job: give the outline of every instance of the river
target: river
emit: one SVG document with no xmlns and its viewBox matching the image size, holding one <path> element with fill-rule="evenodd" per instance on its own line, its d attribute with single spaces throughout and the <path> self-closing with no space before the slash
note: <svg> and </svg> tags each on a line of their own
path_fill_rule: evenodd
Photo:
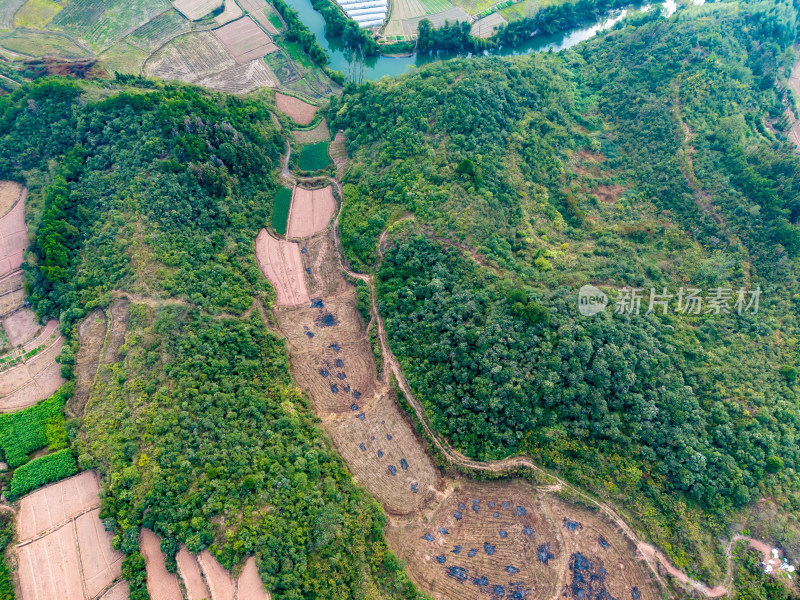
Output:
<svg viewBox="0 0 800 600">
<path fill-rule="evenodd" d="M 346 53 L 344 46 L 340 39 L 325 35 L 325 26 L 323 18 L 313 7 L 310 0 L 286 0 L 299 14 L 302 21 L 315 35 L 318 41 L 330 58 L 329 66 L 333 69 L 345 73 L 350 79 L 375 80 L 385 76 L 394 76 L 407 72 L 410 68 L 438 60 L 459 57 L 468 57 L 471 55 L 452 52 L 418 53 L 405 57 L 394 57 L 380 56 L 368 58 L 362 62 L 353 60 L 351 53 Z M 539 35 L 532 37 L 527 43 L 514 47 L 494 49 L 490 54 L 505 56 L 524 54 L 535 52 L 560 51 L 592 37 L 599 32 L 608 29 L 625 17 L 629 10 L 648 10 L 652 6 L 646 5 L 640 8 L 615 10 L 599 22 L 591 25 L 549 35 Z M 668 17 L 677 10 L 676 0 L 665 0 L 663 4 Z M 704 0 L 693 0 L 698 4 Z"/>
</svg>

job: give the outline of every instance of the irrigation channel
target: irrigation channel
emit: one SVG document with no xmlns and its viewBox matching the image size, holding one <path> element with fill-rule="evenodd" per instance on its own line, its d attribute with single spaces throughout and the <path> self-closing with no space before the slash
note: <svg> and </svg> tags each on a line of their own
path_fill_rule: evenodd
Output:
<svg viewBox="0 0 800 600">
<path fill-rule="evenodd" d="M 534 457 L 518 456 L 491 462 L 475 461 L 458 452 L 434 430 L 420 400 L 415 395 L 389 345 L 372 276 L 351 271 L 344 258 L 339 233 L 342 188 L 338 180 L 330 178 L 326 182 L 338 191 L 339 205 L 331 225 L 305 238 L 280 241 L 263 230 L 261 235 L 282 248 L 271 257 L 278 271 L 290 269 L 285 257 L 295 251 L 306 274 L 292 280 L 306 290 L 309 303 L 278 302 L 272 311 L 273 322 L 286 341 L 293 377 L 308 396 L 313 409 L 356 479 L 382 504 L 389 518 L 386 533 L 391 548 L 405 561 L 410 576 L 433 596 L 461 599 L 483 597 L 467 583 L 490 581 L 506 591 L 519 584 L 515 598 L 589 598 L 600 597 L 656 599 L 671 577 L 679 587 L 693 590 L 708 598 L 717 598 L 729 592 L 732 581 L 732 546 L 737 540 L 746 541 L 769 559 L 769 547 L 762 542 L 736 535 L 727 544 L 728 569 L 723 582 L 712 588 L 680 571 L 658 550 L 638 536 L 622 514 L 608 504 L 539 466 Z M 436 469 L 423 439 L 417 436 L 398 402 L 390 380 L 394 379 L 436 453 L 462 475 L 446 476 Z M 371 298 L 370 322 L 365 329 L 357 313 L 355 291 L 343 276 L 367 283 Z M 577 586 L 585 574 L 578 569 L 602 575 L 602 586 L 586 597 Z M 378 377 L 366 333 L 375 326 L 384 373 Z M 320 180 L 305 180 L 285 169 L 282 174 L 287 183 L 305 189 L 319 186 Z M 481 471 L 513 476 L 506 482 L 481 481 Z M 450 544 L 457 541 L 478 547 L 467 554 L 480 565 L 460 556 L 462 546 Z M 559 492 L 579 501 L 574 507 L 558 499 Z M 526 470 L 531 476 L 519 477 L 520 469 Z M 513 583 L 504 573 L 515 573 Z M 467 579 L 467 573 L 483 575 Z"/>
<path fill-rule="evenodd" d="M 384 56 L 371 57 L 363 59 L 363 70 L 354 68 L 354 63 L 361 60 L 354 57 L 352 52 L 348 52 L 341 39 L 325 34 L 325 24 L 321 15 L 313 7 L 310 0 L 286 0 L 288 4 L 298 12 L 302 21 L 315 35 L 319 43 L 327 53 L 330 59 L 329 67 L 350 76 L 356 69 L 364 80 L 376 80 L 386 76 L 394 76 L 407 72 L 410 68 L 439 60 L 461 57 L 471 57 L 473 54 L 465 54 L 452 51 L 443 51 L 427 53 L 415 53 L 409 56 L 398 57 Z M 609 29 L 627 15 L 630 10 L 649 10 L 653 5 L 643 4 L 613 11 L 597 23 L 549 35 L 535 35 L 526 43 L 513 47 L 504 47 L 491 51 L 486 51 L 485 55 L 511 56 L 537 52 L 559 51 L 573 46 L 592 37 L 597 33 Z M 668 17 L 678 9 L 676 0 L 664 0 L 663 6 Z M 706 0 L 692 0 L 698 5 Z"/>
</svg>

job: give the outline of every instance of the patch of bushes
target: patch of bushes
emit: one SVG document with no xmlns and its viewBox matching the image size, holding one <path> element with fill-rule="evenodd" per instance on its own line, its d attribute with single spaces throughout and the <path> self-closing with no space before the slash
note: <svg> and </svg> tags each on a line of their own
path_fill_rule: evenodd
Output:
<svg viewBox="0 0 800 600">
<path fill-rule="evenodd" d="M 73 453 L 68 449 L 64 449 L 54 453 L 40 457 L 20 467 L 14 472 L 9 489 L 6 495 L 9 501 L 13 501 L 42 486 L 70 477 L 79 471 Z"/>
<path fill-rule="evenodd" d="M 272 225 L 276 232 L 285 236 L 292 195 L 292 191 L 290 188 L 282 187 L 275 193 L 273 207 L 273 216 Z"/>
<path fill-rule="evenodd" d="M 64 422 L 63 408 L 66 401 L 71 395 L 74 384 L 68 383 L 51 397 L 33 406 L 14 413 L 0 415 L 0 447 L 10 468 L 15 468 L 27 462 L 29 453 L 48 445 L 55 450 L 65 448 L 67 443 Z"/>
</svg>

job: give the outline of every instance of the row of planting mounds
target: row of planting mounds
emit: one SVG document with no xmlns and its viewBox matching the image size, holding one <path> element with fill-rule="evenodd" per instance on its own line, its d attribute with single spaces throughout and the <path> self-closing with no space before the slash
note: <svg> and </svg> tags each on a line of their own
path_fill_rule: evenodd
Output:
<svg viewBox="0 0 800 600">
<path fill-rule="evenodd" d="M 285 235 L 287 226 L 289 212 L 291 204 L 292 194 L 292 190 L 286 187 L 282 187 L 275 193 L 273 205 L 273 219 L 272 224 L 275 231 L 281 235 Z"/>
<path fill-rule="evenodd" d="M 320 170 L 329 166 L 331 162 L 328 152 L 330 141 L 326 141 L 303 146 L 301 150 L 298 162 L 298 166 L 301 170 L 310 172 Z"/>
</svg>

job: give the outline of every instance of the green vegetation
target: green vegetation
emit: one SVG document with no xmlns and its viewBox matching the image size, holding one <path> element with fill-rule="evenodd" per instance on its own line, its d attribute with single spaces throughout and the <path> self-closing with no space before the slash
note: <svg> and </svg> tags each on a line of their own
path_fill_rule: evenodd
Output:
<svg viewBox="0 0 800 600">
<path fill-rule="evenodd" d="M 735 592 L 732 596 L 733 600 L 791 600 L 798 597 L 792 591 L 785 579 L 782 583 L 775 575 L 768 575 L 764 573 L 764 568 L 761 563 L 762 559 L 761 554 L 742 541 L 733 548 L 734 568 L 734 586 Z"/>
<path fill-rule="evenodd" d="M 161 84 L 132 77 L 100 85 L 45 78 L 0 98 L 0 177 L 28 181 L 36 261 L 30 297 L 39 315 L 57 315 L 69 336 L 86 313 L 111 301 L 110 290 L 121 289 L 162 298 L 180 297 L 182 303 L 165 302 L 154 307 L 133 303 L 120 362 L 100 366 L 73 448 L 81 468 L 98 468 L 103 481 L 102 517 L 114 532 L 114 544 L 128 555 L 122 567 L 134 600 L 147 597 L 137 539 L 141 527 L 153 528 L 173 552 L 183 542 L 194 552 L 207 547 L 229 568 L 257 553 L 263 580 L 277 600 L 362 598 L 413 599 L 420 597 L 383 541 L 384 516 L 379 505 L 354 484 L 346 468 L 317 425 L 305 399 L 291 381 L 283 342 L 269 332 L 257 309 L 240 318 L 257 296 L 269 307 L 270 291 L 253 254 L 253 239 L 271 216 L 281 152 L 286 143 L 263 102 L 202 92 L 196 88 Z M 19 467 L 11 483 L 15 498 L 50 477 L 66 475 L 71 451 L 63 450 Z"/>
<path fill-rule="evenodd" d="M 70 0 L 50 23 L 50 28 L 60 30 L 85 40 L 95 52 L 99 52 L 125 37 L 130 31 L 133 24 L 145 23 L 172 8 L 168 0 Z"/>
<path fill-rule="evenodd" d="M 52 0 L 28 0 L 19 11 L 15 14 L 15 26 L 20 27 L 26 27 L 36 29 L 42 29 L 63 7 Z"/>
<path fill-rule="evenodd" d="M 286 24 L 285 39 L 290 42 L 297 42 L 316 64 L 322 67 L 326 66 L 328 62 L 328 58 L 326 53 L 317 41 L 315 36 L 300 19 L 298 13 L 283 0 L 273 0 L 272 3 Z"/>
<path fill-rule="evenodd" d="M 73 454 L 70 449 L 63 449 L 56 452 L 35 459 L 15 470 L 8 490 L 5 494 L 9 500 L 13 501 L 42 486 L 70 477 L 79 471 Z"/>
<path fill-rule="evenodd" d="M 86 50 L 64 35 L 57 33 L 32 31 L 23 29 L 16 29 L 11 31 L 0 33 L 0 46 L 17 53 L 29 56 L 41 56 L 46 55 L 55 56 L 60 58 L 73 59 L 85 58 L 88 54 Z"/>
<path fill-rule="evenodd" d="M 48 399 L 28 408 L 15 412 L 0 415 L 0 448 L 10 468 L 15 468 L 27 462 L 29 453 L 47 446 L 52 450 L 59 450 L 67 447 L 67 442 L 64 422 L 63 407 L 71 395 L 72 385 L 70 382 Z"/>
<path fill-rule="evenodd" d="M 346 46 L 363 51 L 364 56 L 372 56 L 380 53 L 380 48 L 370 31 L 361 29 L 357 23 L 346 16 L 340 7 L 331 0 L 311 0 L 312 5 L 322 16 L 325 22 L 325 31 L 327 35 L 340 37 Z"/>
<path fill-rule="evenodd" d="M 285 236 L 292 195 L 292 188 L 282 187 L 277 190 L 274 197 L 272 225 L 276 232 Z"/>
<path fill-rule="evenodd" d="M 796 8 L 787 2 L 728 3 L 688 9 L 668 22 L 653 11 L 626 21 L 609 34 L 562 54 L 456 61 L 427 66 L 403 78 L 350 88 L 328 111 L 332 130 L 345 129 L 353 158 L 340 222 L 347 259 L 363 270 L 375 269 L 378 236 L 389 229 L 389 249 L 377 270 L 379 298 L 392 348 L 437 429 L 458 449 L 480 460 L 525 452 L 584 487 L 619 504 L 678 567 L 709 581 L 719 581 L 727 565 L 716 536 L 725 537 L 736 512 L 763 496 L 772 497 L 784 512 L 800 511 L 798 387 L 793 375 L 798 366 L 800 246 L 800 161 L 793 146 L 770 133 L 762 123 L 781 114 L 786 100 L 776 80 L 794 62 L 790 46 L 797 39 Z M 680 287 L 762 289 L 759 314 L 685 315 L 672 314 L 579 316 L 576 303 L 577 289 L 589 281 L 610 290 L 628 286 L 644 288 L 643 314 L 652 288 L 676 293 Z"/>
<path fill-rule="evenodd" d="M 320 142 L 315 144 L 305 145 L 302 147 L 298 161 L 298 165 L 299 169 L 309 172 L 317 171 L 325 168 L 331 164 L 331 161 L 328 152 L 328 148 L 331 142 Z"/>
<path fill-rule="evenodd" d="M 0 514 L 0 555 L 5 556 L 6 549 L 13 540 L 14 536 L 14 524 L 15 516 L 13 512 L 3 510 Z M 10 569 L 6 560 L 0 560 L 0 600 L 16 600 L 14 583 Z"/>
</svg>

